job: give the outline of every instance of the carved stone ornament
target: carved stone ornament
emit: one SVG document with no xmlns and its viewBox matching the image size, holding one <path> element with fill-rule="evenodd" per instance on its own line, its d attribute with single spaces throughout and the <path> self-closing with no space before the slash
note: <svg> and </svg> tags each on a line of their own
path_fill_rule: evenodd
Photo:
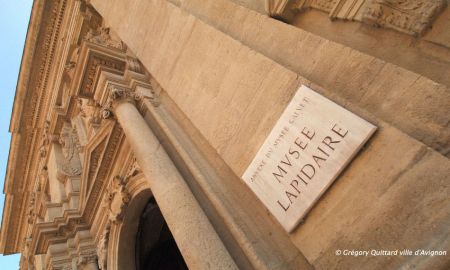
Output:
<svg viewBox="0 0 450 270">
<path fill-rule="evenodd" d="M 361 21 L 368 24 L 378 27 L 383 27 L 393 29 L 397 31 L 416 36 L 422 35 L 431 25 L 433 21 L 444 8 L 447 4 L 447 0 L 266 0 L 266 9 L 269 16 L 289 21 L 293 14 L 307 10 L 311 8 L 328 13 L 330 19 L 337 19 Z"/>
<path fill-rule="evenodd" d="M 36 218 L 36 193 L 34 192 L 33 191 L 30 195 L 30 199 L 28 207 L 28 224 L 33 224 Z"/>
<path fill-rule="evenodd" d="M 335 7 L 338 2 L 341 2 L 338 0 L 313 0 L 310 5 L 313 8 L 321 10 L 327 12 L 331 12 L 331 10 Z"/>
<path fill-rule="evenodd" d="M 142 172 L 142 171 L 138 163 L 137 162 L 136 158 L 133 158 L 132 161 L 131 165 L 128 170 L 126 174 L 127 179 L 128 178 L 133 177 L 137 175 Z"/>
<path fill-rule="evenodd" d="M 446 5 L 446 0 L 370 0 L 363 17 L 363 21 L 376 26 L 380 26 L 393 29 L 398 31 L 417 36 L 423 34 L 426 29 L 429 28 L 432 22 L 435 18 L 443 9 Z"/>
<path fill-rule="evenodd" d="M 47 166 L 43 166 L 43 167 L 39 176 L 40 178 L 40 182 L 39 184 L 41 192 L 43 192 L 43 202 L 50 202 L 51 200 L 49 189 L 49 183 L 48 185 L 49 179 L 48 169 Z"/>
<path fill-rule="evenodd" d="M 49 130 L 50 128 L 50 123 L 47 119 L 44 123 L 43 130 L 43 135 L 41 144 L 39 149 L 40 157 L 43 158 L 47 156 L 48 152 L 49 145 L 52 140 L 52 137 Z"/>
<path fill-rule="evenodd" d="M 80 115 L 85 119 L 86 119 L 87 124 L 92 127 L 97 128 L 99 127 L 102 119 L 101 111 L 101 107 L 92 99 L 79 98 L 78 100 L 78 104 L 80 111 Z"/>
<path fill-rule="evenodd" d="M 77 265 L 79 267 L 87 265 L 92 263 L 93 264 L 97 264 L 97 255 L 95 251 L 89 251 L 91 252 L 86 252 L 79 255 Z"/>
<path fill-rule="evenodd" d="M 127 69 L 134 72 L 142 74 L 146 73 L 144 68 L 138 59 L 133 57 L 127 57 Z"/>
<path fill-rule="evenodd" d="M 105 207 L 109 212 L 109 220 L 116 224 L 122 222 L 126 209 L 131 199 L 131 195 L 128 190 L 126 186 L 128 181 L 128 177 L 116 176 L 113 180 L 108 189 L 104 203 Z"/>
<path fill-rule="evenodd" d="M 31 245 L 32 239 L 31 237 L 27 237 L 26 239 L 25 237 L 25 245 L 24 250 L 22 254 L 26 262 L 27 270 L 35 270 L 35 263 L 34 256 L 32 253 L 30 245 Z"/>
<path fill-rule="evenodd" d="M 142 100 L 143 96 L 143 95 L 130 89 L 123 87 L 122 87 L 115 85 L 109 85 L 108 88 L 109 93 L 109 97 L 102 109 L 102 117 L 105 119 L 109 118 L 114 114 L 112 113 L 113 109 L 114 103 L 125 101 L 135 103 L 133 102 Z"/>
<path fill-rule="evenodd" d="M 109 222 L 108 222 L 100 238 L 97 248 L 98 259 L 98 263 L 99 269 L 106 270 L 107 268 L 107 262 L 108 246 L 110 231 L 111 226 Z"/>
<path fill-rule="evenodd" d="M 80 175 L 82 170 L 81 163 L 79 155 L 80 144 L 78 138 L 77 132 L 74 128 L 67 124 L 63 128 L 61 132 L 59 142 L 61 146 L 61 153 L 56 152 L 58 173 L 59 174 L 58 179 L 64 176 L 70 176 L 68 177 L 76 176 Z"/>
<path fill-rule="evenodd" d="M 85 40 L 103 46 L 111 48 L 114 48 L 122 51 L 126 51 L 126 47 L 124 43 L 118 38 L 110 32 L 110 28 L 104 27 L 102 27 L 98 30 L 90 30 L 85 37 Z"/>
</svg>

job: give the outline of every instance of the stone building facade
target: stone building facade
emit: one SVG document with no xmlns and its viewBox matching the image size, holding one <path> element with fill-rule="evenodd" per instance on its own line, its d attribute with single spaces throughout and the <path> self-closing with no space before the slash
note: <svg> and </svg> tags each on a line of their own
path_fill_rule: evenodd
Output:
<svg viewBox="0 0 450 270">
<path fill-rule="evenodd" d="M 450 11 L 447 0 L 84 0 L 34 0 L 10 124 L 12 138 L 4 190 L 6 196 L 0 240 L 0 251 L 4 254 L 21 253 L 20 269 L 389 269 L 450 269 L 450 39 Z M 377 126 L 378 130 L 297 227 L 287 233 L 240 178 L 300 84 L 305 85 Z M 338 256 L 337 250 L 393 250 L 397 249 L 447 251 L 447 256 Z"/>
</svg>

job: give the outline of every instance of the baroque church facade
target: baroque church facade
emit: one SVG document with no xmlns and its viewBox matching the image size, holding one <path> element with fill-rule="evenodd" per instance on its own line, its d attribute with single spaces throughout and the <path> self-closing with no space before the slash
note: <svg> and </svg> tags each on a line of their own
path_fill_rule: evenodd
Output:
<svg viewBox="0 0 450 270">
<path fill-rule="evenodd" d="M 34 0 L 9 128 L 12 136 L 4 190 L 6 195 L 0 239 L 1 254 L 21 253 L 20 269 L 297 269 L 450 269 L 450 249 L 450 10 L 445 0 Z M 292 231 L 287 232 L 241 178 L 300 84 L 304 85 L 377 126 L 376 132 Z M 413 256 L 350 256 L 340 252 L 398 250 L 411 249 Z M 435 256 L 426 256 L 429 251 L 438 252 Z"/>
</svg>

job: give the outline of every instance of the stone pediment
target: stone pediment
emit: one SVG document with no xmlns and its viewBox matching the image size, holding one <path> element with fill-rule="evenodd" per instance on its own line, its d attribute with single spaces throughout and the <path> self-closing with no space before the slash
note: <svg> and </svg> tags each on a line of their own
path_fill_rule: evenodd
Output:
<svg viewBox="0 0 450 270">
<path fill-rule="evenodd" d="M 110 169 L 113 164 L 114 159 L 121 143 L 123 139 L 123 134 L 121 129 L 115 121 L 107 120 L 103 120 L 105 122 L 92 139 L 86 146 L 85 153 L 84 168 L 81 178 L 81 195 L 80 206 L 83 211 L 83 216 L 90 218 L 96 210 L 96 206 L 101 202 L 101 198 L 99 196 L 100 192 L 104 187 L 105 182 L 109 175 Z"/>
</svg>

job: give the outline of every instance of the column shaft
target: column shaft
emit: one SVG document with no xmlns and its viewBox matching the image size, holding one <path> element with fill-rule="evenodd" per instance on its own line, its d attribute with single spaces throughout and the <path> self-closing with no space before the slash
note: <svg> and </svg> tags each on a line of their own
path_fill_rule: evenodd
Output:
<svg viewBox="0 0 450 270">
<path fill-rule="evenodd" d="M 184 258 L 190 269 L 238 269 L 225 247 L 186 183 L 150 128 L 135 106 L 128 102 L 121 102 L 115 106 L 114 112 L 134 153 L 138 163 L 149 182 L 154 196 Z"/>
</svg>

